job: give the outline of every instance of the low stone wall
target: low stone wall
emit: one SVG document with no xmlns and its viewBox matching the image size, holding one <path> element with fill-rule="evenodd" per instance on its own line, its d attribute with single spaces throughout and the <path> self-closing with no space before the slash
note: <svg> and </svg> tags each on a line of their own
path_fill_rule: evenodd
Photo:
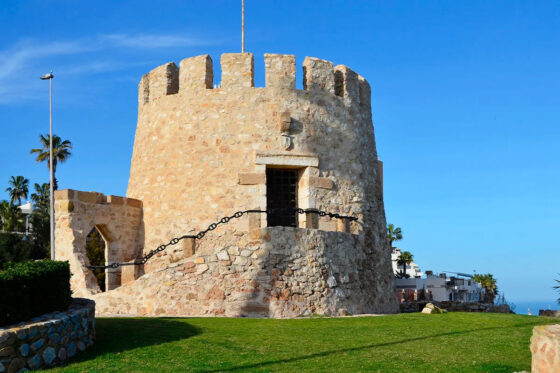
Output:
<svg viewBox="0 0 560 373">
<path fill-rule="evenodd" d="M 532 363 L 532 373 L 556 373 L 560 372 L 560 325 L 542 325 L 534 327 L 533 331 L 533 335 L 531 339 Z"/>
<path fill-rule="evenodd" d="M 63 362 L 77 353 L 84 350 L 93 344 L 95 336 L 95 302 L 88 299 L 75 298 L 66 312 L 54 312 L 37 317 L 26 323 L 21 323 L 4 328 L 0 328 L 0 372 L 18 372 L 24 368 L 33 370 L 50 366 Z"/>
</svg>

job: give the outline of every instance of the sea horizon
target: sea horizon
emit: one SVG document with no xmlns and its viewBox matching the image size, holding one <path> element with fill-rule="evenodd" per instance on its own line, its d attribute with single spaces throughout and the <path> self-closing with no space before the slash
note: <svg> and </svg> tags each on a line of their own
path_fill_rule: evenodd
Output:
<svg viewBox="0 0 560 373">
<path fill-rule="evenodd" d="M 545 310 L 549 309 L 554 310 L 560 310 L 560 305 L 557 300 L 537 300 L 533 301 L 511 301 L 515 306 L 514 312 L 517 314 L 528 315 L 530 311 L 533 316 L 538 316 L 539 310 Z"/>
</svg>

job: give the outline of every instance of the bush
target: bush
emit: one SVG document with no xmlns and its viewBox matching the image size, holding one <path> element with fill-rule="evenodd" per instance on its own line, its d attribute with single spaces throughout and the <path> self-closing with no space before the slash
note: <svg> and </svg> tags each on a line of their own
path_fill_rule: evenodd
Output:
<svg viewBox="0 0 560 373">
<path fill-rule="evenodd" d="M 23 241 L 21 236 L 16 234 L 8 233 L 0 233 L 0 270 L 8 262 L 19 262 L 29 260 L 32 258 L 33 250 L 33 245 L 29 242 Z"/>
<path fill-rule="evenodd" d="M 70 278 L 70 270 L 68 262 L 46 260 L 35 262 L 31 261 L 13 264 L 8 264 L 4 270 L 0 271 L 0 326 L 25 321 L 48 312 L 57 311 L 63 311 L 67 309 L 71 301 Z"/>
</svg>

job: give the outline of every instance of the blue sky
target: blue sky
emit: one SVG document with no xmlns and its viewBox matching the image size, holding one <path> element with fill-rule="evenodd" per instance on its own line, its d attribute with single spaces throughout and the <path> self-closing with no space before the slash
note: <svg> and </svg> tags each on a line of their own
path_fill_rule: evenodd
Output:
<svg viewBox="0 0 560 373">
<path fill-rule="evenodd" d="M 295 54 L 299 65 L 305 56 L 314 56 L 349 66 L 368 79 L 372 86 L 373 113 L 378 151 L 385 164 L 385 204 L 388 221 L 402 227 L 405 238 L 398 245 L 412 252 L 422 269 L 494 273 L 507 298 L 514 301 L 556 300 L 553 278 L 560 278 L 560 7 L 557 1 L 454 1 L 268 1 L 246 0 L 246 49 L 256 55 L 256 86 L 264 85 L 264 52 Z M 137 85 L 142 74 L 161 64 L 209 52 L 216 64 L 221 53 L 240 51 L 240 1 L 37 1 L 3 0 L 0 5 L 0 120 L 2 143 L 0 150 L 0 199 L 8 197 L 4 191 L 10 175 L 25 175 L 32 183 L 48 181 L 45 164 L 36 164 L 28 149 L 37 146 L 37 136 L 48 131 L 48 84 L 38 77 L 54 68 L 54 132 L 75 145 L 72 158 L 58 169 L 60 187 L 125 195 L 137 116 Z M 303 76 L 298 66 L 298 87 Z"/>
</svg>

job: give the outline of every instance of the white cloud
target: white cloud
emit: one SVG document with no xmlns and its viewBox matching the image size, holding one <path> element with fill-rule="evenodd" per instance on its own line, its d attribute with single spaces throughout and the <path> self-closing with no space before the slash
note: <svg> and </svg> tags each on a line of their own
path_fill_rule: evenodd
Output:
<svg viewBox="0 0 560 373">
<path fill-rule="evenodd" d="M 31 92 L 38 87 L 37 83 L 29 77 L 46 73 L 50 67 L 45 65 L 45 59 L 60 56 L 75 56 L 87 53 L 93 53 L 115 49 L 123 49 L 134 50 L 209 45 L 210 43 L 203 40 L 175 34 L 104 34 L 96 37 L 67 41 L 40 42 L 35 40 L 22 40 L 8 48 L 0 51 L 0 104 L 26 100 L 35 97 Z M 85 65 L 69 67 L 63 71 L 69 74 L 85 72 L 97 72 L 112 71 L 127 67 L 127 63 L 123 61 L 109 61 L 102 58 L 105 56 L 98 56 L 97 61 Z M 37 65 L 45 66 L 42 70 L 38 71 Z"/>
<path fill-rule="evenodd" d="M 102 36 L 102 40 L 107 41 L 110 45 L 141 49 L 155 48 L 174 47 L 197 46 L 204 45 L 208 45 L 209 43 L 205 41 L 178 35 L 157 35 L 141 34 L 137 35 L 117 34 L 110 34 Z"/>
</svg>

